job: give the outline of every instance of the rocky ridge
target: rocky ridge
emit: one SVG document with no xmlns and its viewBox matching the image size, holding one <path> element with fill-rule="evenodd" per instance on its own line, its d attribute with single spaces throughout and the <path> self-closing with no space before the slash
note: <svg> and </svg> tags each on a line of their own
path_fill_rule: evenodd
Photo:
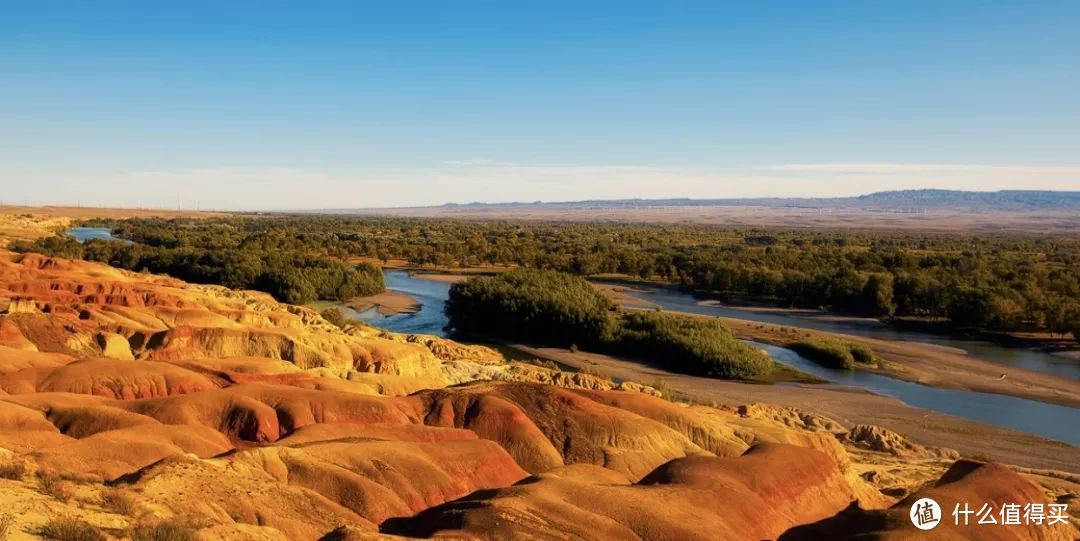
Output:
<svg viewBox="0 0 1080 541">
<path fill-rule="evenodd" d="M 590 539 L 753 539 L 859 532 L 878 539 L 918 535 L 904 514 L 909 500 L 928 493 L 949 502 L 967 496 L 1049 501 L 1051 496 L 1028 476 L 1002 466 L 959 461 L 947 450 L 925 448 L 876 427 L 848 427 L 811 413 L 759 404 L 713 407 L 666 402 L 650 387 L 507 361 L 494 350 L 427 336 L 398 335 L 363 326 L 334 326 L 309 309 L 281 304 L 261 293 L 192 284 L 85 262 L 0 252 L 0 518 L 7 517 L 9 539 L 35 538 L 50 521 L 66 518 L 82 521 L 111 538 L 124 539 L 138 526 L 180 519 L 201 539 L 382 539 L 394 537 Z M 1078 533 L 1070 525 L 1002 531 L 1016 539 L 1070 539 Z"/>
</svg>

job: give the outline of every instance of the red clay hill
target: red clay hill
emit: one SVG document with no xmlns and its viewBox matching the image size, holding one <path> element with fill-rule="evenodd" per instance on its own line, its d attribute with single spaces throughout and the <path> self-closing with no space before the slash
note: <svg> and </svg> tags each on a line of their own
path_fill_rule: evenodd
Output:
<svg viewBox="0 0 1080 541">
<path fill-rule="evenodd" d="M 658 398 L 650 387 L 507 361 L 492 350 L 432 337 L 397 335 L 364 326 L 335 327 L 307 308 L 279 304 L 264 294 L 199 285 L 82 262 L 0 252 L 0 538 L 29 539 L 81 532 L 79 539 L 151 539 L 147 533 L 171 531 L 185 539 L 396 539 L 406 537 L 469 539 L 797 539 L 846 537 L 931 539 L 905 519 L 909 503 L 926 494 L 948 504 L 963 499 L 1054 503 L 1046 487 L 1007 467 L 959 460 L 948 450 L 923 448 L 872 426 L 853 430 L 812 414 L 760 404 L 724 407 L 677 404 Z M 985 532 L 993 539 L 1073 539 L 1078 531 L 1062 524 L 1033 528 L 1003 526 Z M 974 538 L 984 532 L 944 527 L 934 532 L 938 539 Z"/>
</svg>

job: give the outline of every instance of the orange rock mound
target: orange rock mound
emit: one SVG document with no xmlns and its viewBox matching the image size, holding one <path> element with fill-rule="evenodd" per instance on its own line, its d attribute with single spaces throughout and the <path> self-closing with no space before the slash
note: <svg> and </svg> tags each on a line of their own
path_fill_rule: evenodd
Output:
<svg viewBox="0 0 1080 541">
<path fill-rule="evenodd" d="M 828 419 L 763 404 L 723 409 L 675 404 L 656 398 L 647 387 L 507 362 L 495 351 L 435 337 L 396 335 L 369 328 L 333 326 L 309 309 L 279 304 L 264 294 L 188 284 L 169 278 L 127 272 L 92 263 L 0 252 L 0 506 L 16 539 L 32 535 L 51 518 L 72 517 L 119 539 L 138 524 L 173 518 L 189 522 L 203 539 L 390 539 L 395 534 L 457 538 L 610 539 L 754 539 L 858 532 L 883 538 L 906 536 L 904 503 L 926 493 L 947 504 L 965 498 L 1043 498 L 1040 488 L 1004 467 L 958 463 L 938 484 L 897 503 L 854 472 L 859 452 L 939 462 L 950 458 L 869 426 L 851 431 Z M 1051 530 L 1003 530 L 1018 538 L 1039 538 Z"/>
</svg>

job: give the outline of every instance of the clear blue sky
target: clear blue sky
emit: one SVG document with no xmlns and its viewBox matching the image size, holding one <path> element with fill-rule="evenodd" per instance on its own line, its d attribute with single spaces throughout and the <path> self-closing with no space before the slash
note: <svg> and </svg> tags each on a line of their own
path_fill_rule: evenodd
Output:
<svg viewBox="0 0 1080 541">
<path fill-rule="evenodd" d="M 428 2 L 57 2 L 5 2 L 0 11 L 0 179 L 3 202 L 250 208 L 359 207 L 474 201 L 683 196 L 840 195 L 907 187 L 1080 189 L 1080 2 L 961 1 L 523 2 L 432 1 Z"/>
</svg>

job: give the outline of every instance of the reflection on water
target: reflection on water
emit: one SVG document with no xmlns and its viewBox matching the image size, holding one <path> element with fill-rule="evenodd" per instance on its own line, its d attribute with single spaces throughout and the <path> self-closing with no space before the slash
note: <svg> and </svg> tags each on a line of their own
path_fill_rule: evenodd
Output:
<svg viewBox="0 0 1080 541">
<path fill-rule="evenodd" d="M 119 241 L 130 244 L 131 241 L 114 237 L 109 228 L 78 227 L 68 229 L 67 234 L 71 236 L 81 243 L 94 240 Z"/>
<path fill-rule="evenodd" d="M 756 342 L 750 342 L 766 351 L 778 362 L 842 385 L 865 388 L 878 394 L 895 398 L 913 406 L 996 425 L 1008 427 L 1080 446 L 1080 409 L 1001 395 L 936 388 L 903 381 L 873 373 L 851 370 L 837 370 L 823 367 L 788 349 Z"/>
<path fill-rule="evenodd" d="M 413 278 L 405 271 L 384 271 L 384 278 L 387 289 L 408 295 L 417 300 L 421 304 L 420 311 L 386 316 L 380 315 L 375 307 L 362 312 L 351 311 L 350 315 L 376 326 L 395 332 L 445 336 L 445 328 L 449 322 L 443 312 L 451 284 Z"/>
<path fill-rule="evenodd" d="M 755 321 L 788 326 L 793 326 L 885 340 L 917 342 L 951 347 L 966 351 L 974 358 L 1080 380 L 1080 363 L 1068 358 L 1025 349 L 1003 347 L 984 341 L 958 339 L 945 336 L 899 330 L 881 326 L 874 326 L 856 322 L 834 322 L 782 314 L 743 310 L 708 304 L 701 304 L 697 297 L 672 288 L 640 287 L 648 292 L 644 293 L 627 292 L 639 298 L 658 305 L 667 310 Z"/>
</svg>

